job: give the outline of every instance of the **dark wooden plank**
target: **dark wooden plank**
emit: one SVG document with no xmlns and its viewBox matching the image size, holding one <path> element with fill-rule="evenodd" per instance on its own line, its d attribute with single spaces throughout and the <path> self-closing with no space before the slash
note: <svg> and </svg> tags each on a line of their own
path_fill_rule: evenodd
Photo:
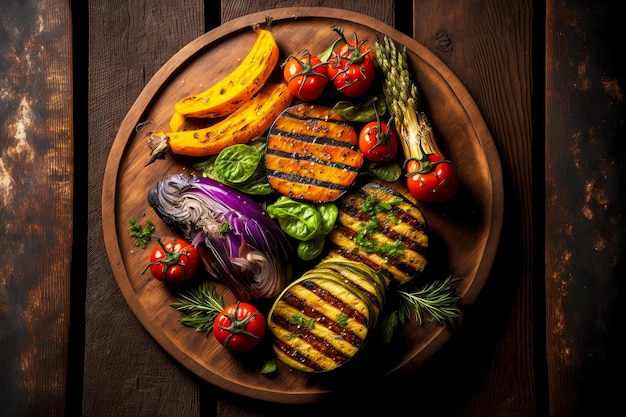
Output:
<svg viewBox="0 0 626 417">
<path fill-rule="evenodd" d="M 445 416 L 503 415 L 535 415 L 533 367 L 532 309 L 533 279 L 531 146 L 532 142 L 531 109 L 531 39 L 532 9 L 530 0 L 504 4 L 494 1 L 419 1 L 411 8 L 403 1 L 385 9 L 394 11 L 394 21 L 404 22 L 407 14 L 413 17 L 413 37 L 430 49 L 457 74 L 478 103 L 501 153 L 507 190 L 505 214 L 506 218 L 500 252 L 487 286 L 458 335 L 414 374 L 387 391 L 376 393 L 384 400 L 386 412 L 390 415 L 418 405 L 421 413 Z M 263 415 L 269 409 L 271 415 L 318 415 L 332 411 L 332 415 L 365 413 L 372 404 L 338 401 L 305 407 L 268 405 L 228 395 L 220 403 L 220 415 L 238 416 Z M 237 18 L 236 10 L 251 12 L 265 9 L 245 2 L 231 2 L 222 14 L 224 19 Z"/>
<path fill-rule="evenodd" d="M 395 9 L 393 0 L 382 0 L 376 1 L 366 0 L 357 2 L 350 0 L 299 0 L 293 1 L 283 0 L 279 1 L 263 0 L 252 2 L 244 0 L 236 0 L 232 1 L 222 1 L 222 23 L 241 16 L 275 8 L 290 7 L 324 7 L 348 10 L 371 16 L 376 18 L 389 25 L 394 26 L 394 13 Z"/>
<path fill-rule="evenodd" d="M 4 245 L 0 255 L 0 416 L 38 415 L 45 416 L 63 415 L 65 409 L 69 332 L 70 275 L 72 254 L 73 149 L 72 110 L 72 68 L 71 15 L 68 3 L 48 0 L 40 2 L 11 2 L 3 5 L 3 17 L 0 21 L 0 49 L 3 59 L 0 71 L 0 233 Z"/>
<path fill-rule="evenodd" d="M 109 0 L 100 0 L 89 3 L 89 202 L 88 269 L 86 291 L 84 395 L 83 415 L 96 416 L 127 415 L 161 415 L 194 416 L 200 414 L 201 383 L 161 349 L 135 318 L 115 283 L 106 253 L 102 234 L 101 207 L 102 179 L 107 158 L 117 131 L 126 113 L 152 75 L 181 47 L 204 32 L 204 9 L 202 1 L 186 1 L 184 7 L 174 2 L 132 2 Z"/>
<path fill-rule="evenodd" d="M 623 353 L 626 349 L 622 335 L 624 312 L 624 254 L 626 158 L 626 107 L 624 103 L 624 86 L 626 82 L 626 68 L 621 57 L 626 52 L 623 40 L 623 21 L 615 2 L 549 1 L 547 5 L 545 133 L 546 179 L 545 183 L 546 205 L 546 329 L 548 382 L 550 387 L 550 414 L 554 416 L 608 415 L 620 406 L 624 385 L 622 381 L 625 364 Z"/>
<path fill-rule="evenodd" d="M 414 38 L 431 50 L 459 77 L 476 101 L 496 142 L 502 164 L 505 194 L 505 216 L 499 249 L 490 277 L 456 338 L 420 371 L 421 378 L 411 388 L 440 406 L 437 415 L 465 416 L 478 415 L 537 415 L 534 372 L 533 339 L 533 250 L 533 204 L 532 152 L 533 140 L 531 98 L 532 87 L 531 34 L 535 16 L 532 2 L 524 0 L 506 2 L 469 0 L 463 1 L 433 1 L 414 1 Z"/>
</svg>

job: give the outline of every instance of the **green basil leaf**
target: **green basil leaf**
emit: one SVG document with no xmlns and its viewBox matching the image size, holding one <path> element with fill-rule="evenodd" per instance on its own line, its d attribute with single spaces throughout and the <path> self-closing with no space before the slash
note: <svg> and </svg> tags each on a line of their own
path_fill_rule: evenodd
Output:
<svg viewBox="0 0 626 417">
<path fill-rule="evenodd" d="M 378 112 L 379 116 L 383 116 L 388 111 L 384 97 L 382 96 L 368 96 L 358 102 L 351 102 L 343 100 L 336 103 L 333 107 L 332 111 L 343 116 L 347 121 L 360 122 L 365 123 L 376 120 L 376 112 Z"/>
<path fill-rule="evenodd" d="M 255 172 L 261 160 L 262 154 L 255 148 L 246 144 L 237 144 L 226 148 L 220 152 L 214 162 L 214 169 L 219 175 L 227 181 L 238 184 L 243 183 L 249 179 Z"/>
<path fill-rule="evenodd" d="M 396 162 L 382 163 L 372 163 L 367 164 L 366 168 L 369 173 L 374 176 L 385 181 L 390 182 L 394 182 L 400 179 L 402 175 L 402 168 L 400 164 Z"/>
<path fill-rule="evenodd" d="M 317 205 L 317 209 L 320 213 L 322 218 L 322 222 L 319 229 L 318 233 L 321 235 L 326 235 L 332 231 L 336 221 L 339 211 L 337 205 L 333 203 L 326 203 Z"/>
<path fill-rule="evenodd" d="M 285 233 L 294 238 L 303 241 L 310 240 L 316 236 L 322 222 L 322 217 L 318 210 L 313 205 L 296 201 L 285 196 L 281 196 L 272 204 L 268 205 L 267 212 L 271 217 L 277 219 L 280 226 Z"/>
<path fill-rule="evenodd" d="M 325 235 L 320 234 L 312 239 L 305 241 L 300 241 L 297 246 L 297 253 L 299 258 L 303 260 L 308 261 L 312 260 L 319 256 L 322 252 L 324 248 L 325 240 Z"/>
</svg>

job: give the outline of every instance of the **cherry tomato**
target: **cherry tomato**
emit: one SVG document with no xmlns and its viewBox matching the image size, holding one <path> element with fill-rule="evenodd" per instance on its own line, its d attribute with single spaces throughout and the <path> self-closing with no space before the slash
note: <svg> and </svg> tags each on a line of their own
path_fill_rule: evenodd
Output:
<svg viewBox="0 0 626 417">
<path fill-rule="evenodd" d="M 329 59 L 328 64 L 328 74 L 338 92 L 348 97 L 354 98 L 364 95 L 370 88 L 374 82 L 376 77 L 376 70 L 374 62 L 374 51 L 368 48 L 365 44 L 368 40 L 359 41 L 355 32 L 353 42 L 348 42 L 341 47 L 338 52 L 334 52 Z"/>
<path fill-rule="evenodd" d="M 388 162 L 394 158 L 398 150 L 398 138 L 390 123 L 381 122 L 379 118 L 378 120 L 367 123 L 361 130 L 359 134 L 359 150 L 363 153 L 365 158 L 373 162 Z"/>
<path fill-rule="evenodd" d="M 426 202 L 444 202 L 448 200 L 456 193 L 458 186 L 458 181 L 456 173 L 450 162 L 440 155 L 434 154 L 426 154 L 421 160 L 413 159 L 408 160 L 406 166 L 407 183 L 410 193 L 419 200 Z"/>
<path fill-rule="evenodd" d="M 320 97 L 324 91 L 329 81 L 327 68 L 326 64 L 321 62 L 318 56 L 312 55 L 306 50 L 301 53 L 300 58 L 293 56 L 289 56 L 282 65 L 284 79 L 292 95 L 305 102 L 312 101 Z"/>
<path fill-rule="evenodd" d="M 249 303 L 239 301 L 226 307 L 217 315 L 213 325 L 213 331 L 217 341 L 231 351 L 236 352 L 247 352 L 259 345 L 263 338 L 266 330 L 266 322 L 265 318 L 257 308 Z"/>
<path fill-rule="evenodd" d="M 160 238 L 155 237 L 159 245 L 152 250 L 150 258 L 150 262 L 142 273 L 143 275 L 149 268 L 152 274 L 157 280 L 172 284 L 181 284 L 191 279 L 196 273 L 199 267 L 200 258 L 197 249 L 186 241 L 181 239 L 174 239 L 164 243 Z"/>
</svg>

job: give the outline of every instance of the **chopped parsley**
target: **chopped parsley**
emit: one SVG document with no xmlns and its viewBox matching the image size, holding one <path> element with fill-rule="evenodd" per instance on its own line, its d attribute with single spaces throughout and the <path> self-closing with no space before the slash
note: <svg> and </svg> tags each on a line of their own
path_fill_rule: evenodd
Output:
<svg viewBox="0 0 626 417">
<path fill-rule="evenodd" d="M 144 229 L 135 219 L 131 218 L 130 221 L 130 236 L 136 240 L 135 245 L 142 248 L 142 249 L 146 249 L 147 245 L 155 233 L 155 226 L 150 219 L 146 219 L 146 228 Z"/>
<path fill-rule="evenodd" d="M 403 201 L 399 198 L 388 202 L 379 202 L 376 195 L 371 194 L 366 197 L 362 207 L 363 212 L 369 216 L 368 220 L 360 226 L 355 239 L 355 243 L 366 253 L 374 253 L 382 257 L 395 258 L 403 254 L 404 248 L 404 244 L 400 241 L 381 243 L 372 236 L 379 231 L 379 223 L 376 217 L 377 214 L 383 212 L 391 219 L 397 221 L 392 212 L 393 207 Z"/>
<path fill-rule="evenodd" d="M 314 318 L 307 319 L 305 316 L 299 313 L 296 313 L 292 315 L 290 319 L 290 323 L 295 325 L 299 327 L 303 327 L 309 329 L 313 329 L 316 321 Z"/>
</svg>

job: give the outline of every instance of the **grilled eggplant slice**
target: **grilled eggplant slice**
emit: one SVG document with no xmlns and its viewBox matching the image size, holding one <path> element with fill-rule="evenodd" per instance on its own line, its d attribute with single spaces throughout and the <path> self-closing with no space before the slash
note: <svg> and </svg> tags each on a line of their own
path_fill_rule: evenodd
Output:
<svg viewBox="0 0 626 417">
<path fill-rule="evenodd" d="M 364 155 L 359 151 L 357 131 L 341 115 L 333 113 L 331 108 L 319 105 L 299 104 L 282 111 L 268 131 L 265 165 L 269 184 L 276 192 L 294 199 L 317 203 L 325 203 L 334 201 L 346 192 L 349 187 L 353 185 L 364 162 Z"/>
<path fill-rule="evenodd" d="M 330 246 L 328 258 L 344 259 L 360 263 L 380 273 L 385 279 L 387 287 L 399 286 L 410 282 L 422 272 L 427 265 L 426 254 L 428 246 L 427 224 L 421 210 L 399 190 L 389 183 L 379 182 L 370 182 L 344 195 L 338 202 L 339 212 L 335 228 L 326 238 Z"/>
<path fill-rule="evenodd" d="M 326 271 L 317 271 L 313 268 L 291 284 L 278 296 L 268 314 L 268 327 L 274 336 L 273 349 L 278 359 L 291 367 L 305 372 L 318 373 L 334 370 L 353 358 L 364 346 L 375 325 L 376 317 L 376 309 L 367 298 L 352 285 L 341 280 L 335 273 Z"/>
</svg>

